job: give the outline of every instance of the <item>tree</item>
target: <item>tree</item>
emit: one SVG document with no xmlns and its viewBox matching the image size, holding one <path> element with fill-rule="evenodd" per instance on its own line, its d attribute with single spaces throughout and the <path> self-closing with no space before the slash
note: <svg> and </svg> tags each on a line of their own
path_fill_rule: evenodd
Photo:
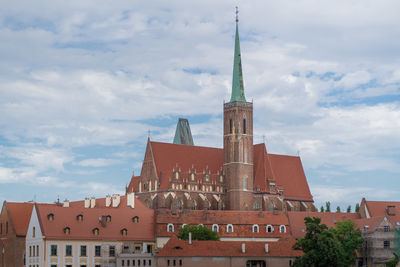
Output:
<svg viewBox="0 0 400 267">
<path fill-rule="evenodd" d="M 341 212 L 340 206 L 337 206 L 336 212 L 339 213 Z"/>
<path fill-rule="evenodd" d="M 313 218 L 307 217 L 305 218 L 306 230 L 305 238 L 299 238 L 293 248 L 303 250 L 304 255 L 295 259 L 293 266 L 298 267 L 303 267 L 310 266 L 315 267 L 330 266 L 347 267 L 355 263 L 355 250 L 360 248 L 362 243 L 361 232 L 359 229 L 354 229 L 355 224 L 351 221 L 339 222 L 337 224 L 337 228 L 329 228 L 324 224 L 320 224 L 321 219 L 316 217 Z"/>
<path fill-rule="evenodd" d="M 322 206 L 321 205 L 320 212 L 324 212 L 324 207 Z"/>
<path fill-rule="evenodd" d="M 199 225 L 195 225 L 189 226 L 191 225 L 185 225 L 184 227 L 180 229 L 179 234 L 176 236 L 180 239 L 184 240 L 188 240 L 189 238 L 189 232 L 193 233 L 192 234 L 192 240 L 215 240 L 215 241 L 219 240 L 217 233 L 203 226 Z"/>
<path fill-rule="evenodd" d="M 359 208 L 360 208 L 359 204 L 357 203 L 355 207 L 355 212 L 358 213 L 359 212 Z"/>
<path fill-rule="evenodd" d="M 347 213 L 351 213 L 351 206 L 350 204 L 347 208 Z"/>
<path fill-rule="evenodd" d="M 394 254 L 394 258 L 386 262 L 385 265 L 388 267 L 396 267 L 396 266 L 399 261 L 399 257 L 397 253 L 392 253 Z"/>
<path fill-rule="evenodd" d="M 326 210 L 325 208 L 326 212 L 331 212 L 330 207 L 330 202 L 328 202 L 330 201 L 326 202 Z"/>
</svg>

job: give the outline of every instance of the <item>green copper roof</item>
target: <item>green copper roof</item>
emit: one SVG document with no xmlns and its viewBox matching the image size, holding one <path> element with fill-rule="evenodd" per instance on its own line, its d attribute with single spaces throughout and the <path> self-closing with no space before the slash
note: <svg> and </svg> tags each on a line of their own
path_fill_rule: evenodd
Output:
<svg viewBox="0 0 400 267">
<path fill-rule="evenodd" d="M 244 88 L 243 81 L 242 68 L 241 61 L 240 46 L 238 28 L 238 21 L 236 21 L 236 31 L 235 46 L 234 59 L 233 74 L 232 89 L 232 93 L 230 102 L 238 101 L 242 101 L 245 102 L 246 100 L 244 94 Z"/>
<path fill-rule="evenodd" d="M 174 139 L 173 143 L 176 144 L 194 145 L 194 144 L 190 128 L 189 123 L 187 119 L 179 118 L 178 124 L 177 125 Z"/>
</svg>

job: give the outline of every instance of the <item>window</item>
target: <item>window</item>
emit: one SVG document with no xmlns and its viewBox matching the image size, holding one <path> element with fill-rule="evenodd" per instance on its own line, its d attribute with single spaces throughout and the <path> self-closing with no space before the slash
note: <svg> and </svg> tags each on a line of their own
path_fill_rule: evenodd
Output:
<svg viewBox="0 0 400 267">
<path fill-rule="evenodd" d="M 127 228 L 126 230 L 125 228 L 121 230 L 121 234 L 124 236 L 128 235 L 127 234 Z"/>
<path fill-rule="evenodd" d="M 4 224 L 0 223 L 0 234 L 4 233 L 3 232 L 3 225 Z"/>
<path fill-rule="evenodd" d="M 36 234 L 36 230 L 35 232 L 36 228 L 34 226 L 32 229 L 32 237 L 35 238 Z"/>
<path fill-rule="evenodd" d="M 390 230 L 390 226 L 384 226 L 384 232 L 389 232 Z"/>
<path fill-rule="evenodd" d="M 121 260 L 121 265 L 124 266 L 125 266 L 125 261 L 123 260 Z"/>
<path fill-rule="evenodd" d="M 170 260 L 167 260 L 167 265 L 170 266 Z"/>
<path fill-rule="evenodd" d="M 243 181 L 243 189 L 247 189 L 247 178 L 243 178 L 242 183 Z"/>
<path fill-rule="evenodd" d="M 178 199 L 177 204 L 177 206 L 178 210 L 182 210 L 183 206 L 183 204 L 182 200 Z"/>
<path fill-rule="evenodd" d="M 87 255 L 87 246 L 85 245 L 81 245 L 80 248 L 80 256 L 82 257 L 86 257 Z"/>
<path fill-rule="evenodd" d="M 50 250 L 50 255 L 53 256 L 57 256 L 57 245 L 51 245 Z"/>
<path fill-rule="evenodd" d="M 229 133 L 232 134 L 232 129 L 233 127 L 232 122 L 232 118 L 230 118 L 229 121 L 229 130 L 230 128 Z"/>
<path fill-rule="evenodd" d="M 191 200 L 191 209 L 194 210 L 196 209 L 196 204 L 195 200 Z"/>
<path fill-rule="evenodd" d="M 269 233 L 272 233 L 274 230 L 273 226 L 271 225 L 267 225 L 266 229 L 267 227 L 266 231 Z"/>
<path fill-rule="evenodd" d="M 66 245 L 65 250 L 65 256 L 72 256 L 72 245 Z"/>
<path fill-rule="evenodd" d="M 227 227 L 227 232 L 229 233 L 233 233 L 234 229 L 233 231 L 233 225 L 232 224 L 228 224 Z"/>
<path fill-rule="evenodd" d="M 167 227 L 167 232 L 174 232 L 174 228 L 173 224 L 168 224 Z"/>
<path fill-rule="evenodd" d="M 182 260 L 180 258 L 179 262 L 179 266 L 182 266 Z"/>
<path fill-rule="evenodd" d="M 212 227 L 212 231 L 217 232 L 219 232 L 219 228 L 217 224 L 213 224 Z"/>
<path fill-rule="evenodd" d="M 151 266 L 151 260 L 148 260 L 149 266 Z"/>
<path fill-rule="evenodd" d="M 95 228 L 92 230 L 94 235 L 98 235 L 99 233 L 99 229 L 97 228 Z"/>
<path fill-rule="evenodd" d="M 29 246 L 29 257 L 32 257 L 32 246 Z"/>
<path fill-rule="evenodd" d="M 286 231 L 286 227 L 283 225 L 282 225 L 279 227 L 280 233 L 285 233 Z"/>
<path fill-rule="evenodd" d="M 246 134 L 246 116 L 244 116 L 243 121 L 243 134 Z"/>
<path fill-rule="evenodd" d="M 138 216 L 134 216 L 136 217 L 132 217 L 134 218 L 132 219 L 134 223 L 138 223 L 139 221 L 139 217 Z"/>
<path fill-rule="evenodd" d="M 173 266 L 176 266 L 176 260 L 173 260 Z"/>
<path fill-rule="evenodd" d="M 47 214 L 49 215 L 47 216 L 49 221 L 53 221 L 54 219 L 54 214 L 50 213 L 51 214 Z"/>
<path fill-rule="evenodd" d="M 83 221 L 83 215 L 81 214 L 80 213 L 77 217 L 78 222 L 79 221 Z"/>
<path fill-rule="evenodd" d="M 39 256 L 39 245 L 37 245 L 36 248 L 36 256 Z"/>
<path fill-rule="evenodd" d="M 6 234 L 8 234 L 8 222 L 6 222 Z"/>
<path fill-rule="evenodd" d="M 259 226 L 255 224 L 255 225 L 252 226 L 252 229 L 253 233 L 258 233 L 259 231 Z"/>
<path fill-rule="evenodd" d="M 109 256 L 111 257 L 115 257 L 115 246 L 110 246 L 109 249 Z"/>
<path fill-rule="evenodd" d="M 111 222 L 111 217 L 112 216 L 108 215 L 106 217 L 106 222 Z"/>
<path fill-rule="evenodd" d="M 390 248 L 390 242 L 391 241 L 385 240 L 383 245 L 385 249 L 386 248 Z"/>
<path fill-rule="evenodd" d="M 67 235 L 71 234 L 70 233 L 70 228 L 69 227 L 65 227 L 64 229 L 64 233 Z"/>
<path fill-rule="evenodd" d="M 255 203 L 254 201 L 253 208 L 254 210 L 258 210 L 261 209 L 261 203 L 257 201 Z"/>
<path fill-rule="evenodd" d="M 101 246 L 97 245 L 95 247 L 95 257 L 101 257 Z"/>
<path fill-rule="evenodd" d="M 51 267 L 57 267 L 57 265 L 52 264 Z M 33 266 L 34 266 L 34 265 L 33 264 Z"/>
</svg>

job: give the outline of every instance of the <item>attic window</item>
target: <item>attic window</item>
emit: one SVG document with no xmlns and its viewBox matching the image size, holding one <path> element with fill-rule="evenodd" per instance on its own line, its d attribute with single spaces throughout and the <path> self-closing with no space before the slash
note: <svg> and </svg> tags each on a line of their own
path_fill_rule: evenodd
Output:
<svg viewBox="0 0 400 267">
<path fill-rule="evenodd" d="M 174 247 L 175 250 L 182 250 L 183 248 L 179 246 Z"/>
<path fill-rule="evenodd" d="M 50 213 L 51 214 L 47 214 L 49 215 L 47 216 L 49 221 L 53 221 L 54 219 L 54 214 Z"/>
<path fill-rule="evenodd" d="M 132 220 L 134 223 L 138 223 L 139 222 L 139 218 L 140 217 L 136 216 L 132 218 Z"/>
<path fill-rule="evenodd" d="M 106 217 L 106 222 L 111 222 L 111 217 L 112 216 L 108 215 Z"/>
<path fill-rule="evenodd" d="M 81 214 L 80 213 L 77 217 L 78 222 L 79 221 L 83 221 L 83 215 Z"/>
<path fill-rule="evenodd" d="M 64 233 L 67 235 L 71 234 L 70 233 L 70 228 L 69 227 L 65 227 L 64 229 Z"/>
<path fill-rule="evenodd" d="M 127 228 L 126 230 L 125 228 L 121 230 L 121 234 L 124 236 L 128 235 L 127 234 Z"/>
<path fill-rule="evenodd" d="M 271 225 L 267 225 L 266 230 L 268 233 L 272 233 L 274 230 L 273 226 Z"/>
<path fill-rule="evenodd" d="M 94 235 L 97 235 L 95 236 L 99 235 L 99 229 L 98 228 L 94 228 L 92 231 Z"/>
</svg>

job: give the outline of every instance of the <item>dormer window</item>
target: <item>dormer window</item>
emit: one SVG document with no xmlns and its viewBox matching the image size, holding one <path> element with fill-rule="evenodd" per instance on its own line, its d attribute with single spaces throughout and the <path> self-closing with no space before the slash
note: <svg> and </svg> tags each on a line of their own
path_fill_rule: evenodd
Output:
<svg viewBox="0 0 400 267">
<path fill-rule="evenodd" d="M 140 217 L 136 216 L 132 218 L 133 223 L 138 223 L 139 222 L 139 218 Z"/>
<path fill-rule="evenodd" d="M 127 228 L 126 230 L 125 228 L 121 230 L 121 234 L 124 236 L 128 235 L 127 234 Z"/>
<path fill-rule="evenodd" d="M 106 217 L 106 222 L 111 222 L 111 217 L 112 216 L 108 215 Z"/>
<path fill-rule="evenodd" d="M 259 231 L 259 226 L 256 224 L 255 223 L 252 227 L 252 228 L 253 233 L 258 233 Z"/>
<path fill-rule="evenodd" d="M 51 213 L 50 214 L 49 213 L 47 217 L 49 221 L 53 221 L 54 219 L 54 215 L 55 214 Z"/>
<path fill-rule="evenodd" d="M 215 232 L 219 232 L 219 228 L 218 224 L 213 224 L 212 227 L 212 231 Z"/>
<path fill-rule="evenodd" d="M 279 228 L 280 233 L 285 233 L 286 232 L 286 228 L 285 225 L 281 225 Z"/>
<path fill-rule="evenodd" d="M 232 224 L 228 224 L 227 227 L 227 232 L 229 233 L 233 233 L 234 231 L 233 225 Z"/>
<path fill-rule="evenodd" d="M 65 227 L 64 230 L 64 234 L 69 235 L 70 233 L 70 228 L 69 227 Z"/>
<path fill-rule="evenodd" d="M 274 227 L 272 225 L 268 225 L 266 226 L 266 230 L 269 234 L 270 233 L 274 232 Z"/>
<path fill-rule="evenodd" d="M 79 221 L 83 221 L 83 215 L 81 214 L 80 213 L 77 217 L 78 222 Z"/>
<path fill-rule="evenodd" d="M 169 223 L 167 226 L 167 232 L 174 232 L 174 228 L 173 224 Z"/>
<path fill-rule="evenodd" d="M 99 235 L 99 229 L 98 228 L 94 228 L 92 231 L 94 235 L 97 235 L 95 236 Z"/>
</svg>

